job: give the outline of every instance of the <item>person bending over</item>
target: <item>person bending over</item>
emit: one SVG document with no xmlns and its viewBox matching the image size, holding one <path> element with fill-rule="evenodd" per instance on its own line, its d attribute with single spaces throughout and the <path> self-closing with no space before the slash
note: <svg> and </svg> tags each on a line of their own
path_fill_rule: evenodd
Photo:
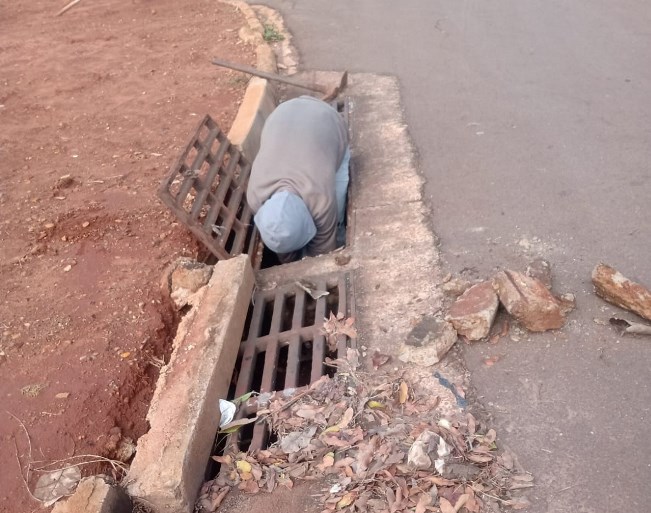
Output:
<svg viewBox="0 0 651 513">
<path fill-rule="evenodd" d="M 267 119 L 262 131 L 259 151 L 253 163 L 247 191 L 247 200 L 254 213 L 254 221 L 265 245 L 277 254 L 281 262 L 286 263 L 307 256 L 314 256 L 332 251 L 344 243 L 345 235 L 344 231 L 345 203 L 349 177 L 348 169 L 350 156 L 346 124 L 337 111 L 327 103 L 309 96 L 303 96 L 281 103 Z"/>
</svg>

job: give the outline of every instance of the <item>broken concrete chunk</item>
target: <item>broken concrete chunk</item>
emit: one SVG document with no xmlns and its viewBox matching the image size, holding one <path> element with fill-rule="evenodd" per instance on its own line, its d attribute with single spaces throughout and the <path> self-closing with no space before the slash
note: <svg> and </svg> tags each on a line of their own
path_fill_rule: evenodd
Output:
<svg viewBox="0 0 651 513">
<path fill-rule="evenodd" d="M 592 280 L 595 287 L 596 294 L 605 300 L 617 306 L 633 312 L 646 319 L 651 321 L 651 292 L 643 286 L 630 280 L 613 268 L 604 264 L 599 264 L 594 269 L 592 273 Z"/>
<path fill-rule="evenodd" d="M 163 292 L 171 298 L 177 308 L 180 309 L 187 305 L 193 303 L 192 296 L 204 286 L 208 283 L 212 275 L 213 267 L 196 261 L 186 257 L 181 257 L 171 264 L 166 270 L 163 276 L 162 281 Z"/>
<path fill-rule="evenodd" d="M 541 258 L 537 258 L 530 263 L 527 268 L 525 274 L 530 277 L 537 279 L 543 283 L 548 290 L 551 290 L 552 286 L 552 279 L 551 266 L 549 262 Z"/>
<path fill-rule="evenodd" d="M 81 512 L 90 513 L 130 513 L 133 507 L 130 499 L 123 489 L 110 485 L 102 476 L 93 476 L 81 480 L 74 494 L 69 497 L 65 502 L 58 502 L 53 508 L 52 513 L 77 513 Z"/>
<path fill-rule="evenodd" d="M 399 355 L 399 359 L 404 362 L 410 362 L 425 366 L 433 365 L 439 362 L 454 344 L 457 339 L 457 334 L 451 323 L 428 316 L 420 321 L 411 331 L 402 347 Z"/>
<path fill-rule="evenodd" d="M 531 331 L 539 332 L 562 327 L 565 321 L 565 315 L 569 306 L 552 295 L 543 282 L 537 279 L 529 277 L 522 273 L 507 270 L 499 273 L 494 277 L 494 286 L 500 301 L 509 313 L 516 319 L 521 322 L 524 327 Z"/>
<path fill-rule="evenodd" d="M 464 336 L 469 340 L 479 340 L 487 336 L 489 333 L 499 305 L 499 300 L 491 282 L 482 282 L 471 287 L 462 294 L 451 307 L 446 318 L 456 330 L 458 334 Z"/>
</svg>

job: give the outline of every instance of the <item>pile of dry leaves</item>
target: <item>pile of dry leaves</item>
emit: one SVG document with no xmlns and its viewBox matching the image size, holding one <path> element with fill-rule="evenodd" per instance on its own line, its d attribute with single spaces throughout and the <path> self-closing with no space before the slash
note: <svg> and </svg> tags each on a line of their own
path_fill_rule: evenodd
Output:
<svg viewBox="0 0 651 513">
<path fill-rule="evenodd" d="M 440 398 L 420 393 L 399 377 L 394 378 L 378 373 L 365 373 L 357 370 L 357 353 L 350 349 L 347 361 L 338 360 L 339 372 L 332 378 L 326 376 L 292 397 L 282 392 L 274 393 L 266 402 L 260 396 L 257 422 L 265 422 L 278 439 L 269 449 L 245 453 L 232 451 L 213 458 L 221 464 L 220 476 L 204 485 L 196 510 L 206 512 L 215 512 L 232 487 L 248 493 L 271 492 L 279 485 L 291 488 L 297 480 L 323 479 L 322 511 L 392 513 L 405 512 L 480 513 L 498 505 L 521 509 L 530 503 L 518 490 L 534 486 L 532 475 L 515 470 L 513 454 L 497 449 L 495 431 L 484 427 L 469 413 L 460 413 L 458 418 L 443 418 L 436 410 Z"/>
</svg>

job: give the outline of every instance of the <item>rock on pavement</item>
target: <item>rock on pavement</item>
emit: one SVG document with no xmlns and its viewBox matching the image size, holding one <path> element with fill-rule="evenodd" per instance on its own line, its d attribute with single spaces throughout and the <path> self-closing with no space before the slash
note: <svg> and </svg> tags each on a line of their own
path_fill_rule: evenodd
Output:
<svg viewBox="0 0 651 513">
<path fill-rule="evenodd" d="M 498 298 L 491 282 L 482 282 L 471 287 L 462 294 L 451 307 L 446 318 L 456 330 L 458 334 L 464 336 L 469 340 L 480 340 L 488 335 L 495 317 L 499 304 Z"/>
<path fill-rule="evenodd" d="M 597 295 L 603 298 L 603 299 L 620 307 L 631 311 L 648 320 L 651 320 L 651 292 L 646 288 L 641 285 L 630 280 L 613 268 L 604 264 L 599 264 L 594 269 L 592 273 L 592 279 Z"/>
<path fill-rule="evenodd" d="M 412 329 L 401 349 L 399 356 L 400 361 L 414 363 L 425 366 L 430 366 L 439 362 L 454 344 L 457 339 L 457 333 L 450 323 L 430 316 L 426 316 Z"/>
<path fill-rule="evenodd" d="M 565 321 L 565 314 L 574 307 L 572 300 L 561 300 L 552 295 L 543 282 L 539 280 L 514 271 L 506 270 L 499 273 L 492 279 L 500 301 L 511 315 L 523 324 L 530 331 L 539 332 L 562 327 Z"/>
</svg>

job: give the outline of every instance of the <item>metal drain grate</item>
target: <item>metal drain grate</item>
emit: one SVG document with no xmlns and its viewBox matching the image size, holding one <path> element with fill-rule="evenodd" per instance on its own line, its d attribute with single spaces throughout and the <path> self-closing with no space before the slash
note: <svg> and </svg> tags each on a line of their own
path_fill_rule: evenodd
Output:
<svg viewBox="0 0 651 513">
<path fill-rule="evenodd" d="M 245 194 L 250 173 L 251 165 L 230 142 L 210 116 L 206 115 L 199 125 L 187 146 L 159 188 L 158 196 L 209 250 L 219 259 L 225 259 L 247 252 L 255 263 L 259 252 L 259 238 L 252 221 L 253 214 L 246 201 Z"/>
<path fill-rule="evenodd" d="M 271 290 L 256 292 L 249 314 L 249 323 L 240 347 L 239 363 L 234 398 L 253 390 L 263 393 L 307 386 L 329 372 L 329 368 L 324 365 L 326 357 L 335 358 L 345 356 L 347 348 L 353 346 L 354 342 L 343 335 L 338 337 L 336 350 L 329 349 L 322 330 L 324 321 L 332 313 L 340 313 L 347 317 L 354 315 L 351 274 L 347 273 L 300 281 L 314 291 L 328 291 L 328 295 L 315 299 L 294 282 L 283 285 Z M 265 424 L 257 424 L 251 429 L 241 429 L 231 440 L 241 449 L 250 441 L 249 450 L 262 449 L 268 442 L 269 434 Z M 258 408 L 257 401 L 251 400 L 240 408 L 237 418 L 254 417 Z"/>
</svg>

